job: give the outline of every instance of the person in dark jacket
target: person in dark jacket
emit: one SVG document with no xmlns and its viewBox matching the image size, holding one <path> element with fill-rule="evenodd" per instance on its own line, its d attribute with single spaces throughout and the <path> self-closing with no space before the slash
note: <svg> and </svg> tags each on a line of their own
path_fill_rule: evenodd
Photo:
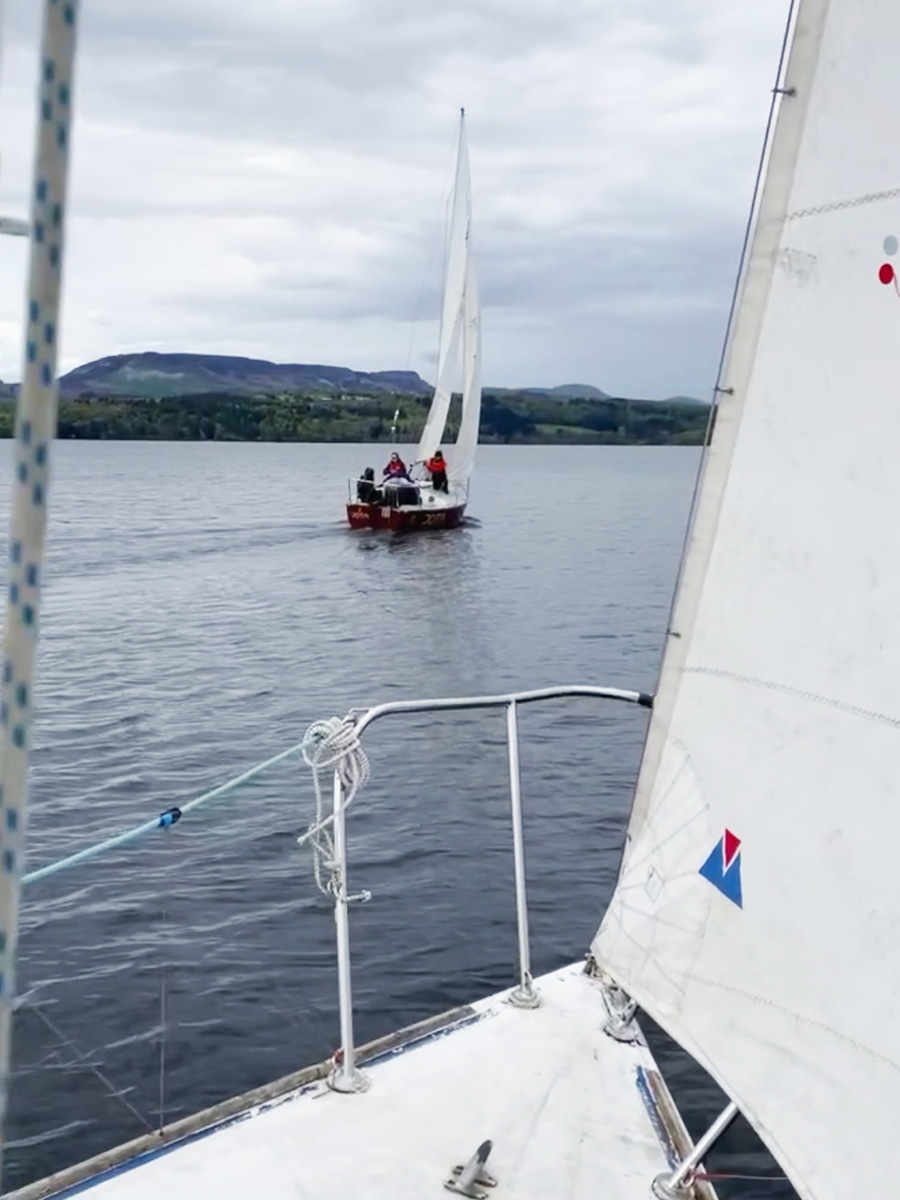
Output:
<svg viewBox="0 0 900 1200">
<path fill-rule="evenodd" d="M 378 490 L 375 485 L 375 475 L 374 468 L 368 467 L 364 470 L 362 477 L 357 482 L 357 498 L 359 502 L 365 504 L 376 503 L 380 497 Z"/>
<path fill-rule="evenodd" d="M 440 449 L 438 449 L 431 458 L 426 461 L 425 466 L 430 473 L 434 491 L 448 493 L 447 464 Z"/>
<path fill-rule="evenodd" d="M 397 452 L 392 452 L 389 462 L 385 468 L 383 474 L 385 478 L 396 480 L 406 480 L 411 482 L 406 466 Z"/>
</svg>

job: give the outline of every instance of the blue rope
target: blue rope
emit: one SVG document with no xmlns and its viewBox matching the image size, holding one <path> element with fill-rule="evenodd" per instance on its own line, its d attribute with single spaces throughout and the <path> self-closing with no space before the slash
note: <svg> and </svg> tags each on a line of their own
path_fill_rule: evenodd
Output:
<svg viewBox="0 0 900 1200">
<path fill-rule="evenodd" d="M 179 807 L 175 806 L 161 813 L 157 816 L 131 829 L 110 837 L 55 862 L 34 870 L 23 876 L 21 883 L 29 884 L 60 872 L 87 860 L 100 856 L 111 850 L 135 841 L 154 830 L 171 828 L 185 814 L 232 791 L 257 775 L 284 760 L 301 752 L 305 742 L 301 742 Z"/>
</svg>

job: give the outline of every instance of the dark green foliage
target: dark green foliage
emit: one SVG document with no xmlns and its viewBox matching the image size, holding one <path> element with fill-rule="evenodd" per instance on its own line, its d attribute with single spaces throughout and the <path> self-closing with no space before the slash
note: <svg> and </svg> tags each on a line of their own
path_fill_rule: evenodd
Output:
<svg viewBox="0 0 900 1200">
<path fill-rule="evenodd" d="M 480 434 L 483 440 L 499 440 L 507 443 L 516 438 L 524 440 L 534 432 L 534 422 L 529 417 L 507 404 L 499 401 L 492 395 L 485 395 L 483 399 L 480 429 Z"/>
<path fill-rule="evenodd" d="M 58 432 L 60 438 L 115 439 L 296 441 L 309 442 L 390 442 L 394 411 L 398 408 L 397 440 L 403 444 L 417 441 L 427 413 L 429 398 L 391 394 L 372 395 L 284 394 L 251 397 L 223 392 L 161 398 L 84 398 L 61 402 Z M 528 392 L 505 391 L 484 394 L 480 438 L 483 443 L 701 444 L 709 413 L 706 405 L 689 401 L 656 402 L 605 397 L 561 399 Z M 11 436 L 15 411 L 10 403 L 0 405 L 0 436 Z M 455 439 L 459 403 L 454 399 L 446 441 Z"/>
</svg>

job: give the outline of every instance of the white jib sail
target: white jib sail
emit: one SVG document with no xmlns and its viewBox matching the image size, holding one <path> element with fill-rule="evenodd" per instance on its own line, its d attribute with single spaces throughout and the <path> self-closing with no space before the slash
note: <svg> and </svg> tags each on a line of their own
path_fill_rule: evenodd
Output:
<svg viewBox="0 0 900 1200">
<path fill-rule="evenodd" d="M 447 455 L 451 479 L 456 483 L 466 483 L 471 475 L 480 416 L 480 314 L 477 289 L 470 249 L 471 209 L 471 190 L 464 113 L 461 118 L 457 164 L 446 260 L 439 349 L 435 393 L 416 453 L 417 460 L 428 459 L 441 445 L 450 405 L 461 349 L 463 358 L 463 413 L 459 437 L 465 444 L 458 442 L 456 452 Z M 474 441 L 470 427 L 474 416 L 475 422 Z"/>
<path fill-rule="evenodd" d="M 888 1195 L 900 1168 L 896 1121 L 900 1106 L 900 612 L 900 144 L 894 132 L 900 105 L 900 4 L 895 0 L 801 0 L 780 112 L 723 385 L 726 389 L 703 482 L 641 770 L 618 887 L 593 947 L 599 962 L 717 1079 L 765 1140 L 806 1200 Z"/>
</svg>

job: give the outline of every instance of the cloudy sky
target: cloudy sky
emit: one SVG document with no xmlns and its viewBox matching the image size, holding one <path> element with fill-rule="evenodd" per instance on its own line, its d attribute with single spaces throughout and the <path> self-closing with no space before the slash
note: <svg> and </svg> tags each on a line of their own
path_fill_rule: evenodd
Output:
<svg viewBox="0 0 900 1200">
<path fill-rule="evenodd" d="M 142 0 L 82 0 L 63 333 L 63 370 L 107 354 L 144 349 L 235 354 L 372 369 L 413 368 L 432 378 L 446 205 L 452 181 L 458 108 L 467 109 L 476 243 L 484 309 L 484 377 L 488 384 L 512 386 L 585 382 L 624 395 L 709 395 L 787 9 L 787 0 Z M 7 0 L 0 94 L 0 213 L 24 216 L 30 169 L 37 46 L 36 0 Z M 0 378 L 18 379 L 25 247 L 20 239 L 0 239 Z"/>
</svg>

